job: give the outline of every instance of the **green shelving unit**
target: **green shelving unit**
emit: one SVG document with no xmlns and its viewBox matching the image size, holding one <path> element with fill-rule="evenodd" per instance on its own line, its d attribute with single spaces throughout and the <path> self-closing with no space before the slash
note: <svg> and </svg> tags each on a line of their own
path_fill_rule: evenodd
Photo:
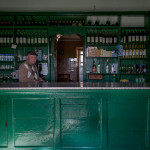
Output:
<svg viewBox="0 0 150 150">
<path fill-rule="evenodd" d="M 6 54 L 12 53 L 16 56 L 20 55 L 24 56 L 28 50 L 33 50 L 38 49 L 47 54 L 48 56 L 47 65 L 48 63 L 48 74 L 46 77 L 46 81 L 54 82 L 55 80 L 54 60 L 55 52 L 55 38 L 56 34 L 68 35 L 75 34 L 79 34 L 82 36 L 84 45 L 83 44 L 84 50 L 84 82 L 90 81 L 87 76 L 87 71 L 91 72 L 92 68 L 92 63 L 93 61 L 91 57 L 87 57 L 87 48 L 90 47 L 104 48 L 106 50 L 111 51 L 116 50 L 116 45 L 123 45 L 123 48 L 126 44 L 128 46 L 138 43 L 126 42 L 122 42 L 122 36 L 126 35 L 128 38 L 130 32 L 146 32 L 147 39 L 145 44 L 146 44 L 147 59 L 140 58 L 132 59 L 128 58 L 122 59 L 121 57 L 116 59 L 116 58 L 112 59 L 109 55 L 106 59 L 108 59 L 113 63 L 118 63 L 117 81 L 120 81 L 122 75 L 120 72 L 120 66 L 126 62 L 131 64 L 136 61 L 144 61 L 148 66 L 147 70 L 146 81 L 149 82 L 150 80 L 149 74 L 150 70 L 149 64 L 150 57 L 149 59 L 150 41 L 149 35 L 150 27 L 150 13 L 147 11 L 137 11 L 135 12 L 64 12 L 30 13 L 22 13 L 24 12 L 16 13 L 0 13 L 0 54 L 4 52 Z M 115 43 L 111 42 L 99 43 L 87 42 L 87 38 L 89 33 L 93 33 L 98 35 L 101 31 L 102 36 L 104 31 L 105 38 L 111 35 L 113 39 L 116 34 L 117 41 Z M 143 26 L 129 26 L 131 27 L 122 26 L 122 18 L 125 16 L 136 16 L 134 17 L 142 16 L 144 19 Z M 98 61 L 102 59 L 103 63 L 102 66 L 104 66 L 105 60 L 103 57 L 95 56 L 94 60 Z M 17 47 L 15 50 L 11 48 L 11 45 L 17 43 Z M 18 67 L 18 63 L 15 59 L 15 69 L 19 68 Z M 3 38 L 6 37 L 6 42 L 1 40 Z M 102 82 L 108 81 L 107 78 L 106 80 L 102 80 Z M 98 18 L 100 20 L 98 23 Z M 26 42 L 23 41 L 26 39 Z M 30 39 L 30 43 L 28 42 Z M 115 60 L 114 62 L 111 60 Z M 91 21 L 91 23 L 88 22 Z M 40 42 L 37 41 L 40 40 Z M 112 76 L 112 74 L 109 75 Z"/>
</svg>

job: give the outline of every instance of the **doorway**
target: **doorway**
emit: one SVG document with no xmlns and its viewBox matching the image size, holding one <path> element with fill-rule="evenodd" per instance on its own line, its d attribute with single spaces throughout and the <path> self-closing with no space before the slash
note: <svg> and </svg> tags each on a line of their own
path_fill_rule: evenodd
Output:
<svg viewBox="0 0 150 150">
<path fill-rule="evenodd" d="M 82 65 L 79 64 L 81 58 L 78 57 L 83 57 L 79 55 L 82 48 L 82 55 L 83 53 L 83 41 L 82 37 L 78 34 L 66 35 L 62 35 L 58 34 L 56 35 L 55 50 L 55 82 L 82 82 L 81 77 L 79 77 L 79 73 L 81 73 L 81 66 L 80 68 L 78 67 Z"/>
</svg>

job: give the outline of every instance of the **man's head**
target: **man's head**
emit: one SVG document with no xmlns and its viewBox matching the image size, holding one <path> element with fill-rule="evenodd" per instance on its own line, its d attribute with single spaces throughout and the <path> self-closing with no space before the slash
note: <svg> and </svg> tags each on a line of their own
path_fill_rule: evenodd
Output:
<svg viewBox="0 0 150 150">
<path fill-rule="evenodd" d="M 32 65 L 36 63 L 37 57 L 38 55 L 34 52 L 28 52 L 27 57 L 27 61 Z"/>
</svg>

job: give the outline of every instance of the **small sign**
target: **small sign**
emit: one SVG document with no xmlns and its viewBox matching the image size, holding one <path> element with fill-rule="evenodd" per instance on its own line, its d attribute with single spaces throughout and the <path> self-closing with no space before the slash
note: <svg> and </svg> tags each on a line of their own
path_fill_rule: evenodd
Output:
<svg viewBox="0 0 150 150">
<path fill-rule="evenodd" d="M 11 46 L 12 49 L 16 49 L 17 47 L 17 45 L 13 44 Z"/>
</svg>

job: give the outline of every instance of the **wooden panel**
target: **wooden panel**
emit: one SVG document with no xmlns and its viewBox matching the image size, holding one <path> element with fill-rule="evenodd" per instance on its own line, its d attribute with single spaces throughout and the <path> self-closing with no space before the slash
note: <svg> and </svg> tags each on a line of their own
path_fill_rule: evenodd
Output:
<svg viewBox="0 0 150 150">
<path fill-rule="evenodd" d="M 6 145 L 8 144 L 7 141 L 8 143 L 7 138 L 7 116 L 6 118 L 7 114 L 7 110 L 6 112 L 7 105 L 5 104 L 7 104 L 7 100 L 5 98 L 4 100 L 0 100 L 0 147 L 8 146 Z"/>
</svg>

